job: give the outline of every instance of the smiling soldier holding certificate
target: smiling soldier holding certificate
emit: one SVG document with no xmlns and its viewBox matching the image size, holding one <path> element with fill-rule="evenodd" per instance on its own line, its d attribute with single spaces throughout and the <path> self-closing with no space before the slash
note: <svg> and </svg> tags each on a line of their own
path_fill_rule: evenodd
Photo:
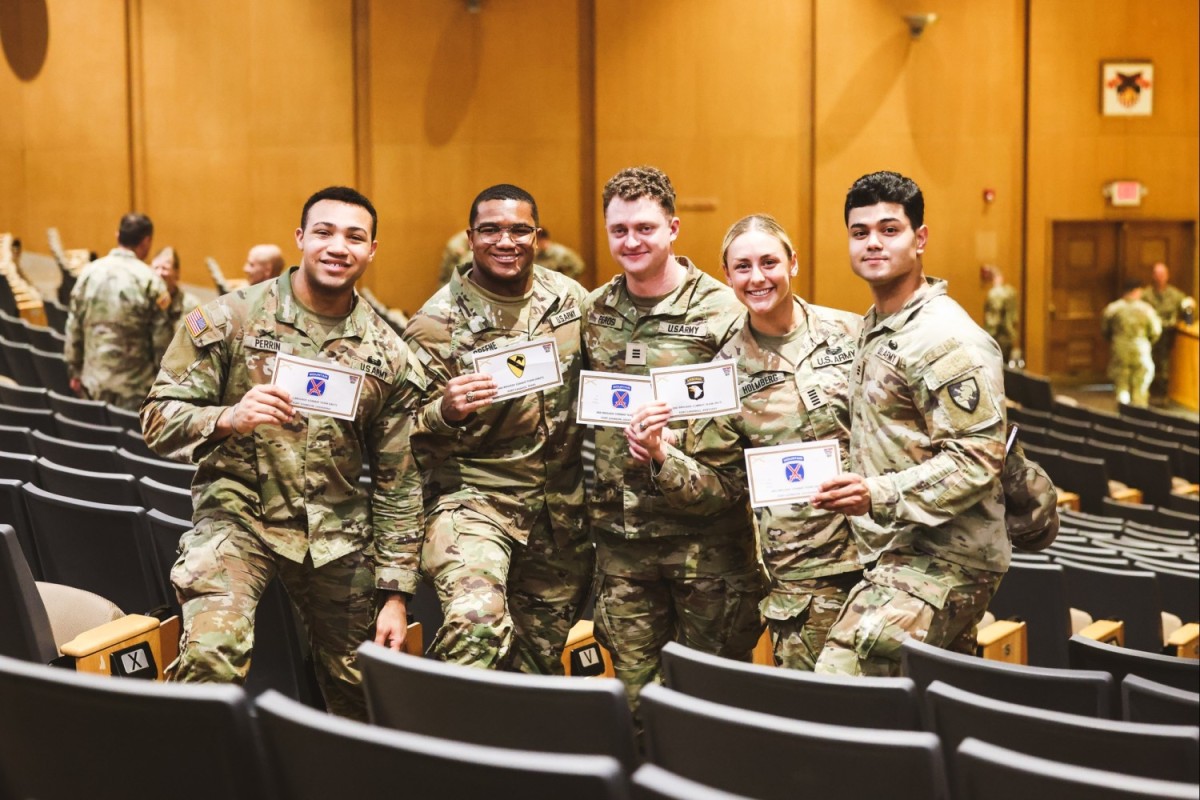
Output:
<svg viewBox="0 0 1200 800">
<path fill-rule="evenodd" d="M 760 605 L 770 633 L 777 665 L 812 671 L 829 629 L 861 573 L 848 521 L 843 514 L 814 509 L 806 500 L 790 500 L 815 491 L 823 474 L 840 472 L 849 437 L 848 380 L 862 318 L 850 313 L 808 304 L 792 294 L 790 282 L 798 263 L 786 231 L 769 215 L 753 215 L 736 222 L 725 236 L 722 258 L 725 274 L 737 298 L 747 309 L 746 323 L 716 357 L 735 360 L 740 377 L 741 414 L 692 420 L 682 450 L 662 442 L 661 430 L 674 409 L 660 402 L 640 408 L 628 435 L 655 460 L 655 483 L 674 506 L 710 515 L 747 504 L 747 482 L 759 478 L 764 486 L 750 485 L 764 494 L 772 488 L 777 499 L 765 498 L 757 509 L 762 556 L 771 578 L 770 592 Z"/>
<path fill-rule="evenodd" d="M 584 289 L 573 279 L 534 264 L 538 215 L 535 199 L 517 186 L 501 184 L 482 191 L 471 205 L 468 232 L 473 261 L 457 267 L 449 280 L 412 319 L 404 334 L 439 392 L 419 413 L 413 445 L 424 476 L 427 525 L 421 570 L 433 579 L 446 618 L 431 647 L 436 657 L 458 664 L 561 675 L 560 655 L 591 580 L 594 553 L 587 536 L 580 447 L 583 427 L 576 423 L 573 408 L 581 359 L 579 337 Z"/>
</svg>

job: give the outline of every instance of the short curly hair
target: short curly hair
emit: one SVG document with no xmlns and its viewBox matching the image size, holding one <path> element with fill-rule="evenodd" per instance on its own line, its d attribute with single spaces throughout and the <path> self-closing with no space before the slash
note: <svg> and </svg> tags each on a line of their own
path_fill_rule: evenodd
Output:
<svg viewBox="0 0 1200 800">
<path fill-rule="evenodd" d="M 675 191 L 669 178 L 663 171 L 651 166 L 640 166 L 623 169 L 608 180 L 603 189 L 602 208 L 606 212 L 614 196 L 630 202 L 643 197 L 648 197 L 658 202 L 665 212 L 670 216 L 675 215 Z"/>
</svg>

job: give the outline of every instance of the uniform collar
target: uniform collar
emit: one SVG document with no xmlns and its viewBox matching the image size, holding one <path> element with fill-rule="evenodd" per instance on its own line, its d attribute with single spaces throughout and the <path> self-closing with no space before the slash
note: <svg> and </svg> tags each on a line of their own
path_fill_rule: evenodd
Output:
<svg viewBox="0 0 1200 800">
<path fill-rule="evenodd" d="M 300 267 L 293 266 L 271 281 L 265 301 L 264 310 L 278 321 L 303 330 L 308 330 L 304 322 L 309 313 L 296 300 L 291 284 L 291 277 Z M 370 328 L 370 310 L 368 304 L 361 301 L 355 291 L 350 312 L 331 338 L 357 338 L 367 340 Z"/>
<path fill-rule="evenodd" d="M 743 320 L 743 324 L 731 343 L 738 353 L 739 368 L 744 369 L 746 374 L 753 374 L 759 372 L 795 372 L 798 365 L 791 365 L 776 352 L 762 347 L 755 336 L 750 323 L 748 311 Z M 800 333 L 798 341 L 799 361 L 805 360 L 820 346 L 828 340 L 830 331 L 812 311 L 807 303 L 799 297 L 793 295 L 793 301 L 801 312 Z"/>
<path fill-rule="evenodd" d="M 455 269 L 452 273 L 449 286 L 451 301 L 461 309 L 469 320 L 480 319 L 487 328 L 500 328 L 495 307 L 470 283 L 469 272 L 476 267 L 470 262 Z M 547 315 L 555 311 L 560 304 L 560 299 L 549 277 L 552 273 L 544 268 L 535 264 L 533 268 L 533 278 L 530 295 L 527 301 L 529 306 L 531 330 L 537 327 Z"/>
<path fill-rule="evenodd" d="M 675 260 L 687 270 L 680 285 L 649 311 L 639 316 L 646 317 L 657 315 L 677 315 L 688 308 L 698 285 L 701 272 L 686 256 L 674 256 Z M 624 273 L 614 277 L 604 299 L 604 304 L 631 322 L 636 322 L 639 317 L 628 290 Z"/>
<path fill-rule="evenodd" d="M 936 297 L 947 295 L 947 282 L 943 279 L 935 278 L 926 276 L 924 285 L 920 286 L 899 310 L 883 317 L 879 317 L 874 305 L 869 310 L 865 319 L 864 331 L 873 332 L 877 329 L 899 330 L 925 305 Z"/>
</svg>

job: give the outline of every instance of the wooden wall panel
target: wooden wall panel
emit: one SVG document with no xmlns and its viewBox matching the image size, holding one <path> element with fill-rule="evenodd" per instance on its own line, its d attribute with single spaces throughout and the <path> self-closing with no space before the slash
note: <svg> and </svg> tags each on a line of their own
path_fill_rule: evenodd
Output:
<svg viewBox="0 0 1200 800">
<path fill-rule="evenodd" d="M 290 264 L 298 258 L 293 236 L 304 200 L 314 191 L 330 184 L 354 184 L 354 85 L 351 0 L 258 0 L 249 4 L 228 0 L 197 3 L 187 0 L 157 0 L 141 3 L 144 148 L 146 206 L 156 225 L 156 246 L 171 244 L 180 249 L 184 281 L 211 286 L 203 263 L 206 256 L 216 257 L 228 277 L 240 276 L 247 250 L 256 243 L 273 242 L 282 246 Z"/>
<path fill-rule="evenodd" d="M 930 239 L 924 259 L 925 274 L 949 280 L 951 295 L 979 321 L 986 293 L 978 275 L 982 264 L 997 263 L 1014 283 L 1019 283 L 1021 243 L 1023 48 L 1023 3 L 1019 0 L 979 0 L 971 3 L 931 0 L 918 4 L 919 9 L 939 16 L 916 42 L 901 15 L 917 8 L 898 0 L 816 0 L 816 72 L 814 228 L 817 302 L 863 313 L 871 303 L 869 289 L 849 269 L 843 207 L 846 191 L 860 175 L 887 168 L 911 177 L 923 188 Z M 989 205 L 983 201 L 984 188 L 995 189 L 997 199 Z"/>
<path fill-rule="evenodd" d="M 1123 0 L 1105 3 L 1103 14 L 1080 14 L 1078 4 L 1068 0 L 1039 0 L 1031 5 L 1029 52 L 1033 71 L 1029 96 L 1030 128 L 1028 142 L 1029 177 L 1027 258 L 1031 280 L 1027 289 L 1027 333 L 1030 368 L 1044 370 L 1052 254 L 1052 224 L 1062 220 L 1196 220 L 1200 214 L 1200 73 L 1200 7 L 1192 0 L 1162 0 L 1150 14 L 1144 4 Z M 1155 64 L 1154 115 L 1136 118 L 1103 117 L 1100 112 L 1100 78 L 1101 60 L 1148 58 Z M 1138 179 L 1150 190 L 1140 207 L 1113 209 L 1100 193 L 1103 184 L 1116 179 Z M 1194 272 L 1192 286 L 1200 286 Z"/>
<path fill-rule="evenodd" d="M 637 0 L 605 0 L 596 4 L 596 193 L 620 168 L 649 163 L 667 171 L 677 191 L 681 228 L 675 251 L 722 279 L 718 250 L 726 229 L 742 215 L 759 212 L 771 213 L 789 230 L 802 257 L 798 286 L 808 285 L 810 158 L 811 14 L 809 4 L 778 0 L 710 0 L 644 3 Z M 594 221 L 597 245 L 597 283 L 610 279 L 618 269 L 607 250 L 600 208 Z"/>
<path fill-rule="evenodd" d="M 6 63 L 0 63 L 0 103 L 4 119 L 0 141 L 0 227 L 21 237 L 27 250 L 48 252 L 45 230 L 52 225 L 59 228 L 67 247 L 84 247 L 104 252 L 114 246 L 118 216 L 129 210 L 130 196 L 124 1 L 120 0 L 49 0 L 47 6 L 49 27 L 48 48 L 42 70 L 30 81 L 20 81 Z"/>
<path fill-rule="evenodd" d="M 467 227 L 471 200 L 486 186 L 506 182 L 522 186 L 538 200 L 540 221 L 562 243 L 579 249 L 581 239 L 580 196 L 580 122 L 578 41 L 579 9 L 575 2 L 544 3 L 539 0 L 486 0 L 478 13 L 469 13 L 464 2 L 427 3 L 420 0 L 379 0 L 370 4 L 370 99 L 374 199 L 380 210 L 382 230 L 375 274 L 368 279 L 378 295 L 391 304 L 414 312 L 437 288 L 437 272 L 443 246 L 452 234 Z"/>
</svg>

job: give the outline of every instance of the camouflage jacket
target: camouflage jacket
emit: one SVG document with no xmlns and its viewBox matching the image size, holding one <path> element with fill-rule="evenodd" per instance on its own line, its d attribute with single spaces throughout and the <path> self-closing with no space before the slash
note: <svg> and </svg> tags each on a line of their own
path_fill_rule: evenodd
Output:
<svg viewBox="0 0 1200 800">
<path fill-rule="evenodd" d="M 293 296 L 290 280 L 294 267 L 278 278 L 225 295 L 188 314 L 168 351 L 141 415 L 147 444 L 160 455 L 199 464 L 193 484 L 194 520 L 222 517 L 253 530 L 277 554 L 300 563 L 308 553 L 317 567 L 367 547 L 375 559 L 377 588 L 413 593 L 417 583 L 419 550 L 423 535 L 420 476 L 409 447 L 413 410 L 422 402 L 426 376 L 401 340 L 366 303 L 357 299 L 349 316 L 321 343 L 310 338 L 308 332 L 321 330 Z M 220 413 L 240 400 L 252 386 L 271 382 L 276 353 L 282 349 L 302 358 L 327 360 L 366 372 L 355 421 L 301 412 L 293 423 L 257 426 L 251 433 L 209 442 Z M 374 485 L 369 492 L 359 481 L 367 462 Z"/>
<path fill-rule="evenodd" d="M 1152 343 L 1160 338 L 1162 331 L 1162 325 L 1158 316 L 1149 304 L 1141 300 L 1128 300 L 1121 298 L 1108 304 L 1103 311 L 1102 328 L 1104 334 L 1111 342 L 1112 358 L 1116 361 L 1128 362 L 1145 361 L 1150 358 Z"/>
<path fill-rule="evenodd" d="M 182 288 L 171 298 L 170 306 L 168 308 L 168 317 L 173 330 L 178 327 L 181 323 L 184 313 L 190 311 L 200 305 L 198 298 Z"/>
<path fill-rule="evenodd" d="M 1181 305 L 1187 296 L 1183 291 L 1172 285 L 1167 284 L 1160 293 L 1152 284 L 1143 288 L 1141 299 L 1152 307 L 1159 317 L 1164 329 L 1172 327 L 1178 322 L 1180 317 Z"/>
<path fill-rule="evenodd" d="M 999 341 L 1005 338 L 1011 341 L 1016 339 L 1019 320 L 1018 300 L 1015 288 L 1009 285 L 992 286 L 987 294 L 984 315 L 984 328 L 988 334 Z"/>
<path fill-rule="evenodd" d="M 569 248 L 557 242 L 552 242 L 539 252 L 535 259 L 537 264 L 576 280 L 580 278 L 585 270 L 585 264 L 579 255 Z"/>
<path fill-rule="evenodd" d="M 1005 424 L 1001 355 L 995 342 L 947 295 L 945 280 L 928 279 L 899 311 L 881 318 L 872 307 L 866 318 L 851 381 L 850 468 L 865 477 L 872 497 L 870 514 L 852 518 L 861 557 L 868 560 L 885 552 L 906 546 L 970 568 L 1004 572 L 1011 558 L 1011 546 L 1005 529 L 1003 493 L 999 477 L 1005 454 Z"/>
<path fill-rule="evenodd" d="M 743 449 L 836 438 L 842 447 L 843 469 L 847 469 L 850 432 L 848 383 L 858 337 L 863 319 L 851 313 L 808 304 L 795 297 L 803 317 L 799 333 L 800 364 L 792 364 L 775 351 L 761 346 L 747 321 L 717 355 L 737 362 L 741 389 L 742 413 L 691 421 L 683 450 L 668 446 L 669 456 L 655 475 L 658 485 L 672 505 L 708 515 L 748 501 Z M 786 591 L 789 582 L 861 569 L 846 516 L 814 509 L 807 503 L 756 508 L 762 554 L 776 591 Z"/>
<path fill-rule="evenodd" d="M 518 541 L 524 542 L 544 507 L 548 512 L 557 538 L 584 530 L 581 448 L 582 428 L 575 421 L 574 405 L 581 363 L 580 330 L 585 289 L 573 280 L 535 265 L 530 299 L 521 311 L 517 329 L 503 328 L 497 308 L 469 281 L 470 265 L 455 270 L 448 285 L 436 292 L 410 321 L 404 336 L 429 375 L 432 397 L 418 414 L 412 443 L 425 481 L 425 504 L 428 511 L 457 506 L 470 508 L 494 521 Z M 537 338 L 555 339 L 564 381 L 560 387 L 494 403 L 454 426 L 441 415 L 441 391 L 451 378 L 474 370 L 474 353 Z"/>
<path fill-rule="evenodd" d="M 126 399 L 134 410 L 144 398 L 154 380 L 160 360 L 175 331 L 166 314 L 171 300 L 165 283 L 129 250 L 118 247 L 83 270 L 71 293 L 64 356 L 70 376 L 79 378 L 90 397 L 107 399 L 105 395 Z"/>
<path fill-rule="evenodd" d="M 623 274 L 588 295 L 583 339 L 589 369 L 646 376 L 652 368 L 710 361 L 741 325 L 743 310 L 732 291 L 682 258 L 678 259 L 688 270 L 681 285 L 649 312 L 640 316 L 627 291 Z M 746 503 L 737 503 L 714 515 L 699 515 L 694 510 L 677 508 L 662 494 L 647 465 L 633 461 L 622 429 L 613 427 L 595 428 L 596 462 L 596 485 L 589 498 L 589 514 L 593 527 L 627 538 L 644 538 L 695 533 L 698 529 L 739 531 L 752 528 L 752 516 Z M 626 362 L 627 344 L 644 345 L 644 364 Z M 671 427 L 682 434 L 686 423 L 671 423 Z"/>
</svg>

